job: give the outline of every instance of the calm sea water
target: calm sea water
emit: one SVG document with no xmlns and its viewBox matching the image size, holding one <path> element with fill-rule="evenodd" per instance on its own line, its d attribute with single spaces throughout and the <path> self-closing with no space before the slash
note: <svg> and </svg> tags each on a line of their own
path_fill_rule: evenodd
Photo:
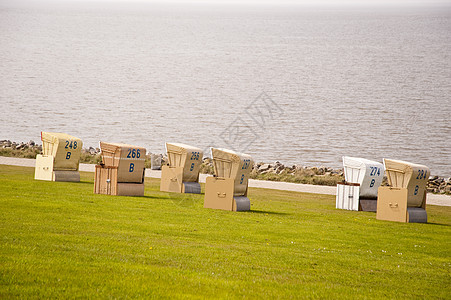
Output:
<svg viewBox="0 0 451 300">
<path fill-rule="evenodd" d="M 257 161 L 279 161 L 289 164 L 340 166 L 342 155 L 359 156 L 380 161 L 385 157 L 425 164 L 431 168 L 433 174 L 451 176 L 451 8 L 445 8 L 341 8 L 197 6 L 125 5 L 21 6 L 0 2 L 0 138 L 18 141 L 39 140 L 41 131 L 65 132 L 81 138 L 86 146 L 97 146 L 99 141 L 122 142 L 144 146 L 151 152 L 164 153 L 164 141 L 183 142 L 205 148 L 212 145 L 248 152 Z"/>
</svg>

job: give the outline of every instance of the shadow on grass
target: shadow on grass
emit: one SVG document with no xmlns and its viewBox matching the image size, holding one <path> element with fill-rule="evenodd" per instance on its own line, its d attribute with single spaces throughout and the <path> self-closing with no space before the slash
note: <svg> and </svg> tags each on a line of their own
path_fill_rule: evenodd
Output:
<svg viewBox="0 0 451 300">
<path fill-rule="evenodd" d="M 141 196 L 135 196 L 141 198 L 157 199 L 165 199 L 165 197 L 158 196 L 154 195 L 145 195 Z"/>
<path fill-rule="evenodd" d="M 426 222 L 428 223 L 423 223 L 428 225 L 443 226 L 450 227 L 451 225 L 451 224 L 436 223 L 430 222 Z"/>
<path fill-rule="evenodd" d="M 291 215 L 288 213 L 278 212 L 270 211 L 256 210 L 251 209 L 251 210 L 246 212 L 250 213 L 263 214 L 280 215 Z"/>
<path fill-rule="evenodd" d="M 88 184 L 93 185 L 95 184 L 91 181 L 81 181 L 79 182 L 75 182 L 78 184 Z"/>
</svg>

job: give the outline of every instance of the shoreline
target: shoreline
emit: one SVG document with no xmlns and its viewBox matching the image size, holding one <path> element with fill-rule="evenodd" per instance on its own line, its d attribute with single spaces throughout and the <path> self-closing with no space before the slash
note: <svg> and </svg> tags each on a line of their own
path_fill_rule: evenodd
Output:
<svg viewBox="0 0 451 300">
<path fill-rule="evenodd" d="M 294 165 L 289 166 L 277 161 L 273 163 L 258 162 L 254 164 L 250 177 L 251 179 L 272 182 L 282 182 L 294 184 L 303 184 L 319 186 L 326 186 L 335 187 L 338 182 L 344 181 L 343 168 L 337 169 L 324 166 L 317 167 Z M 42 152 L 42 145 L 37 144 L 31 140 L 27 143 L 23 142 L 19 143 L 8 140 L 0 140 L 0 157 L 8 157 L 33 159 Z M 443 176 L 431 175 L 428 180 L 427 189 L 428 193 L 451 195 L 451 177 L 447 178 Z M 162 166 L 168 164 L 168 160 L 166 155 L 162 154 L 147 153 L 146 156 L 145 166 L 147 170 L 160 170 Z M 83 148 L 80 159 L 80 163 L 97 164 L 101 162 L 100 152 L 99 148 L 88 147 L 90 148 Z M 211 175 L 214 174 L 214 170 L 211 158 L 204 156 L 200 170 L 201 174 Z M 381 185 L 386 185 L 386 177 Z"/>
</svg>

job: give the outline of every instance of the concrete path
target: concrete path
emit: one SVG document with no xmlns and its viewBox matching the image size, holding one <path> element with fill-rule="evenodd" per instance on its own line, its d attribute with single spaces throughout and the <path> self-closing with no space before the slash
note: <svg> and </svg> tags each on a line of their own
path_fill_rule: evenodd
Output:
<svg viewBox="0 0 451 300">
<path fill-rule="evenodd" d="M 251 187 L 264 188 L 280 190 L 320 194 L 335 195 L 336 193 L 336 187 L 304 184 L 299 184 L 283 182 L 257 180 L 249 179 L 249 186 Z M 35 159 L 15 158 L 0 156 L 0 165 L 10 165 L 31 167 L 35 167 Z M 451 196 L 428 193 L 427 198 L 427 204 L 443 206 L 451 206 Z M 145 177 L 161 178 L 161 171 L 146 169 Z M 80 171 L 90 172 L 94 172 L 96 166 L 92 164 L 80 164 Z M 211 175 L 201 174 L 200 177 L 200 182 L 205 183 L 206 177 Z"/>
</svg>

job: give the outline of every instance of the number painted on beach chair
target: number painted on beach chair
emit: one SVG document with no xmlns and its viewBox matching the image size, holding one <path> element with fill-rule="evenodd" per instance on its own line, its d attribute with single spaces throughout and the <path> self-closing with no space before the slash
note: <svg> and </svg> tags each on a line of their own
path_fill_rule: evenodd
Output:
<svg viewBox="0 0 451 300">
<path fill-rule="evenodd" d="M 127 159 L 128 158 L 140 158 L 140 149 L 128 149 Z"/>
<path fill-rule="evenodd" d="M 370 176 L 380 176 L 380 168 L 376 167 L 370 166 L 371 172 L 370 171 Z"/>
<path fill-rule="evenodd" d="M 67 160 L 70 159 L 71 155 L 71 152 L 67 152 L 66 154 L 66 158 Z"/>
<path fill-rule="evenodd" d="M 242 173 L 240 180 L 240 184 L 243 184 L 244 179 L 245 175 L 243 174 Z"/>
<path fill-rule="evenodd" d="M 77 141 L 70 141 L 66 140 L 65 149 L 77 149 Z"/>
<path fill-rule="evenodd" d="M 419 190 L 419 186 L 417 185 L 415 186 L 414 195 L 417 195 Z"/>
<path fill-rule="evenodd" d="M 191 162 L 190 171 L 193 171 L 195 165 L 196 164 L 192 163 Z"/>
<path fill-rule="evenodd" d="M 129 172 L 133 172 L 134 170 L 134 163 L 130 163 Z"/>
<path fill-rule="evenodd" d="M 245 159 L 243 160 L 243 164 L 242 168 L 243 170 L 248 168 L 250 164 L 250 159 Z"/>
<path fill-rule="evenodd" d="M 419 170 L 416 179 L 421 179 L 419 180 L 426 178 L 427 176 L 427 171 L 425 170 Z"/>
<path fill-rule="evenodd" d="M 192 152 L 192 154 L 190 160 L 199 160 L 200 156 L 200 152 Z"/>
</svg>

